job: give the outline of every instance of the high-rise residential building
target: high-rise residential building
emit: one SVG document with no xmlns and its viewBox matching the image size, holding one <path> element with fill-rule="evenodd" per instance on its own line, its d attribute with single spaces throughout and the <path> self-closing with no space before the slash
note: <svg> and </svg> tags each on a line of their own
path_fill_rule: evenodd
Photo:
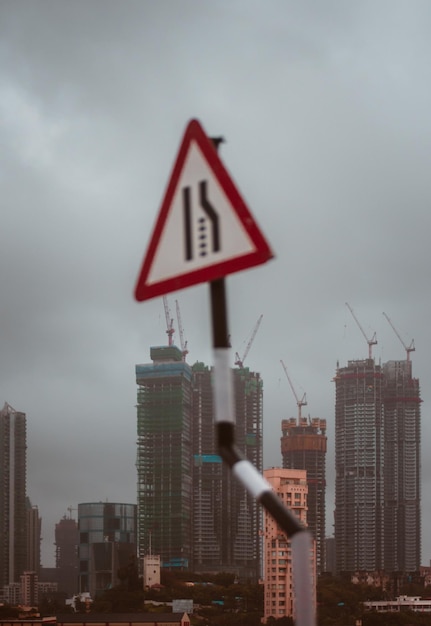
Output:
<svg viewBox="0 0 431 626">
<path fill-rule="evenodd" d="M 26 501 L 27 531 L 27 558 L 26 571 L 33 572 L 38 576 L 40 571 L 41 547 L 41 525 L 42 521 L 39 515 L 38 507 L 32 505 L 30 500 L 27 496 Z"/>
<path fill-rule="evenodd" d="M 0 588 L 11 583 L 20 583 L 20 577 L 26 568 L 27 562 L 27 531 L 26 496 L 26 415 L 14 409 L 6 402 L 0 413 L 0 483 L 2 487 L 0 493 Z"/>
<path fill-rule="evenodd" d="M 64 516 L 55 526 L 55 543 L 56 549 L 55 554 L 56 574 L 58 585 L 58 591 L 66 593 L 69 599 L 78 592 L 78 567 L 79 563 L 78 554 L 79 535 L 77 521 L 69 517 Z"/>
<path fill-rule="evenodd" d="M 306 470 L 307 474 L 308 493 L 307 506 L 307 524 L 316 542 L 316 566 L 318 574 L 322 573 L 325 568 L 325 544 L 326 522 L 325 510 L 326 476 L 326 452 L 327 448 L 326 425 L 326 420 L 317 418 L 308 419 L 303 417 L 282 420 L 282 427 L 281 448 L 283 468 L 290 469 Z"/>
<path fill-rule="evenodd" d="M 37 607 L 39 602 L 39 595 L 38 576 L 36 572 L 32 571 L 24 571 L 20 578 L 21 587 L 20 590 L 20 600 L 21 604 L 27 607 Z"/>
<path fill-rule="evenodd" d="M 261 553 L 260 537 L 261 525 L 261 512 L 256 502 L 232 475 L 230 470 L 218 455 L 215 433 L 212 370 L 200 362 L 193 365 L 193 535 L 194 539 L 192 567 L 194 571 L 231 571 L 243 579 L 259 580 L 260 575 Z M 235 415 L 236 419 L 235 434 L 236 444 L 246 457 L 258 470 L 262 472 L 262 412 L 263 396 L 262 381 L 259 374 L 251 371 L 247 368 L 240 367 L 232 370 L 235 395 Z"/>
<path fill-rule="evenodd" d="M 182 352 L 174 345 L 162 347 L 152 347 L 150 353 L 152 363 L 136 365 L 136 380 L 138 387 L 137 410 L 137 461 L 138 487 L 137 501 L 138 505 L 138 542 L 140 559 L 150 553 L 160 555 L 162 567 L 173 569 L 189 569 L 192 555 L 192 369 L 182 358 Z"/>
<path fill-rule="evenodd" d="M 420 455 L 421 438 L 420 433 L 420 393 L 419 380 L 412 377 L 412 362 L 408 360 L 386 362 L 383 366 L 384 382 L 384 439 L 385 443 L 384 462 L 384 561 L 385 569 L 389 571 L 411 572 L 419 570 L 421 553 L 421 490 Z"/>
<path fill-rule="evenodd" d="M 162 567 L 192 569 L 196 571 L 232 571 L 242 578 L 258 579 L 260 575 L 261 550 L 260 546 L 261 514 L 257 503 L 233 477 L 218 455 L 215 435 L 212 378 L 212 369 L 199 362 L 191 368 L 183 359 L 183 354 L 176 346 L 151 348 L 152 364 L 136 365 L 136 379 L 138 386 L 138 447 L 137 452 L 139 553 L 141 558 L 150 553 L 160 555 Z M 236 427 L 237 445 L 258 470 L 262 471 L 262 382 L 260 375 L 243 368 L 232 370 L 235 395 Z"/>
<path fill-rule="evenodd" d="M 295 617 L 295 603 L 293 591 L 292 561 L 291 544 L 285 533 L 277 524 L 269 513 L 264 511 L 264 570 L 263 574 L 264 584 L 264 616 L 261 622 L 266 623 L 269 618 L 279 619 L 285 617 Z M 307 524 L 307 498 L 308 488 L 305 470 L 301 470 L 281 468 L 264 469 L 264 476 L 282 500 L 304 524 Z M 310 572 L 315 573 L 315 554 L 314 547 L 310 557 Z"/>
<path fill-rule="evenodd" d="M 112 586 L 119 584 L 119 570 L 136 564 L 137 543 L 136 538 L 136 516 L 137 508 L 135 504 L 98 502 L 96 503 L 84 503 L 78 504 L 79 554 L 79 593 L 88 592 L 93 599 L 100 593 Z"/>
<path fill-rule="evenodd" d="M 338 368 L 335 375 L 336 395 L 335 420 L 335 454 L 336 474 L 335 497 L 335 531 L 337 571 L 374 570 L 383 569 L 383 472 L 384 452 L 383 405 L 383 374 L 381 365 L 376 365 L 374 359 L 369 358 L 363 360 L 349 361 L 347 367 Z"/>
<path fill-rule="evenodd" d="M 416 571 L 420 565 L 420 411 L 419 380 L 412 378 L 410 361 L 391 361 L 383 365 L 378 364 L 371 358 L 362 360 L 348 361 L 347 367 L 337 368 L 335 379 L 336 389 L 335 433 L 336 477 L 335 525 L 336 565 L 338 572 L 363 570 Z"/>
</svg>

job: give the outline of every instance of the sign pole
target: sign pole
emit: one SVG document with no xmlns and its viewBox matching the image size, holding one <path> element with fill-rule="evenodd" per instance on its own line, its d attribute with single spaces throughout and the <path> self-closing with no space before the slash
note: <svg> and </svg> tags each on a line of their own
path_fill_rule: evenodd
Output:
<svg viewBox="0 0 431 626">
<path fill-rule="evenodd" d="M 214 359 L 214 390 L 216 433 L 219 455 L 228 465 L 232 472 L 248 491 L 270 514 L 291 541 L 293 564 L 293 574 L 296 603 L 296 626 L 314 626 L 315 622 L 314 607 L 315 603 L 311 570 L 311 554 L 312 542 L 311 535 L 296 516 L 284 504 L 266 480 L 250 462 L 243 455 L 235 445 L 235 414 L 233 374 L 230 364 L 230 350 L 227 317 L 227 308 L 225 280 L 223 278 L 210 282 L 210 290 Z"/>
<path fill-rule="evenodd" d="M 214 357 L 214 375 L 213 380 L 216 436 L 219 454 L 223 461 L 227 463 L 233 473 L 246 489 L 269 513 L 291 541 L 293 568 L 293 577 L 296 605 L 296 626 L 315 626 L 315 602 L 311 569 L 311 559 L 312 539 L 310 533 L 290 509 L 286 507 L 267 481 L 235 445 L 235 412 L 233 374 L 230 363 L 230 346 L 227 316 L 227 301 L 224 277 L 210 281 L 210 301 Z M 215 147 L 219 144 L 213 139 Z"/>
</svg>

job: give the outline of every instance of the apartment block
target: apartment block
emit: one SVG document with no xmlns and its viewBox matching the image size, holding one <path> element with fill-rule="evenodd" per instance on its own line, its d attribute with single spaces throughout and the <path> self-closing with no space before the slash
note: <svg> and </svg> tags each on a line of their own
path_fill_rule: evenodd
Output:
<svg viewBox="0 0 431 626">
<path fill-rule="evenodd" d="M 285 617 L 295 617 L 296 613 L 293 584 L 292 557 L 290 541 L 274 520 L 270 514 L 265 511 L 264 516 L 264 616 L 261 622 L 266 623 L 269 618 L 279 619 Z M 307 501 L 308 489 L 306 471 L 282 468 L 270 468 L 264 470 L 264 476 L 281 499 L 306 526 L 307 523 Z M 310 571 L 315 573 L 315 546 L 310 556 Z"/>
</svg>

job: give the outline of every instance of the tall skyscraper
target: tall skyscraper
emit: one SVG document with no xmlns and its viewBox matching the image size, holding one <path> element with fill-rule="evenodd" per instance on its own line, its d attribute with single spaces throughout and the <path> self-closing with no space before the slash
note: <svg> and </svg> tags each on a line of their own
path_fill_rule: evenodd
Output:
<svg viewBox="0 0 431 626">
<path fill-rule="evenodd" d="M 231 571 L 244 578 L 259 579 L 261 551 L 260 544 L 261 514 L 257 503 L 233 477 L 218 455 L 215 435 L 212 378 L 212 369 L 198 362 L 192 368 L 182 360 L 182 352 L 174 346 L 151 348 L 152 364 L 136 365 L 136 379 L 138 386 L 138 448 L 137 453 L 139 553 L 141 557 L 151 553 L 161 555 L 161 567 L 192 569 L 196 571 Z M 251 372 L 246 367 L 233 370 L 235 397 L 237 445 L 258 469 L 262 471 L 262 382 L 259 374 Z"/>
<path fill-rule="evenodd" d="M 336 465 L 335 526 L 336 556 L 337 571 L 374 570 L 383 568 L 383 465 L 384 457 L 383 402 L 383 373 L 380 365 L 376 365 L 373 358 L 363 360 L 349 361 L 347 367 L 338 368 L 335 376 L 336 394 L 335 423 L 335 461 Z"/>
<path fill-rule="evenodd" d="M 372 358 L 349 361 L 347 367 L 337 368 L 335 379 L 336 388 L 335 435 L 336 472 L 335 533 L 337 571 L 373 570 L 382 569 L 389 571 L 416 571 L 420 565 L 420 409 L 419 382 L 411 376 L 411 363 L 406 361 L 393 361 L 378 366 Z"/>
<path fill-rule="evenodd" d="M 0 413 L 0 486 L 0 542 L 0 587 L 13 583 L 19 583 L 27 564 L 26 481 L 26 415 L 14 409 L 6 402 Z"/>
<path fill-rule="evenodd" d="M 136 536 L 136 504 L 102 502 L 78 504 L 79 552 L 79 592 L 89 592 L 93 599 L 100 593 L 111 587 L 119 584 L 119 578 L 118 573 L 121 568 L 127 568 L 136 558 L 137 547 Z"/>
<path fill-rule="evenodd" d="M 215 433 L 212 379 L 212 370 L 200 362 L 193 366 L 193 542 L 193 571 L 232 571 L 243 579 L 259 580 L 260 574 L 261 551 L 259 533 L 261 529 L 261 512 L 256 502 L 232 475 L 230 470 L 218 455 Z M 262 406 L 263 398 L 262 381 L 259 374 L 242 367 L 231 371 L 234 378 L 236 425 L 236 441 L 239 448 L 258 470 L 262 472 Z"/>
<path fill-rule="evenodd" d="M 267 622 L 268 618 L 295 617 L 295 611 L 293 590 L 292 563 L 291 545 L 284 531 L 282 531 L 269 513 L 265 510 L 264 515 L 264 609 L 263 623 Z M 292 510 L 303 523 L 307 525 L 307 496 L 308 488 L 305 470 L 300 470 L 281 468 L 264 469 L 264 476 L 284 503 Z M 315 556 L 313 552 L 310 556 L 310 570 L 315 571 Z"/>
<path fill-rule="evenodd" d="M 161 556 L 161 567 L 189 569 L 192 556 L 192 374 L 190 366 L 182 360 L 182 352 L 174 345 L 162 347 L 153 347 L 150 352 L 152 364 L 136 365 L 136 381 L 138 385 L 137 412 L 138 534 L 139 558 L 151 553 Z"/>
<path fill-rule="evenodd" d="M 384 383 L 384 424 L 385 430 L 384 481 L 384 562 L 386 571 L 412 572 L 419 570 L 421 553 L 421 503 L 420 445 L 421 441 L 420 430 L 420 393 L 419 380 L 412 377 L 412 364 L 409 359 L 400 361 L 389 361 L 383 365 Z"/>
<path fill-rule="evenodd" d="M 325 561 L 325 543 L 326 521 L 325 509 L 326 477 L 326 452 L 327 448 L 326 425 L 326 420 L 317 418 L 309 419 L 300 417 L 282 420 L 282 427 L 281 448 L 283 468 L 290 469 L 306 470 L 308 487 L 307 512 L 307 524 L 316 542 L 316 567 L 319 574 L 324 571 Z"/>
</svg>

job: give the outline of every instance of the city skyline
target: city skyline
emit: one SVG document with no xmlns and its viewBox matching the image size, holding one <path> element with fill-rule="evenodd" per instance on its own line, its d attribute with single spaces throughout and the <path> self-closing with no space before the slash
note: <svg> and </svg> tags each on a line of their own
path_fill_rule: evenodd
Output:
<svg viewBox="0 0 431 626">
<path fill-rule="evenodd" d="M 199 118 L 208 135 L 225 136 L 218 152 L 276 255 L 271 263 L 227 278 L 229 326 L 233 366 L 235 352 L 241 354 L 259 315 L 264 317 L 244 365 L 260 373 L 264 384 L 263 431 L 265 468 L 280 464 L 280 422 L 296 415 L 296 405 L 279 362 L 284 359 L 299 395 L 307 391 L 307 412 L 327 420 L 327 533 L 332 534 L 334 499 L 334 377 L 338 363 L 367 357 L 368 347 L 344 303 L 350 301 L 368 336 L 378 333 L 372 355 L 380 362 L 405 358 L 405 350 L 381 313 L 387 312 L 407 346 L 414 337 L 413 369 L 422 386 L 423 447 L 431 436 L 429 373 L 431 299 L 427 291 L 431 252 L 429 244 L 431 191 L 428 170 L 431 141 L 429 112 L 431 43 L 428 36 L 431 7 L 423 1 L 340 3 L 293 2 L 205 4 L 193 0 L 177 3 L 50 1 L 23 3 L 7 0 L 1 3 L 0 38 L 2 229 L 0 272 L 2 323 L 0 374 L 2 399 L 27 414 L 28 494 L 42 517 L 43 565 L 54 565 L 54 526 L 70 507 L 82 501 L 134 501 L 136 494 L 135 450 L 136 428 L 134 364 L 146 360 L 149 346 L 167 343 L 162 299 L 138 304 L 133 299 L 134 286 L 184 128 L 191 117 Z M 171 307 L 178 297 L 189 351 L 188 362 L 213 363 L 206 284 L 169 295 Z M 422 519 L 431 515 L 431 457 L 422 455 Z M 422 563 L 431 558 L 431 537 L 423 534 Z"/>
</svg>

